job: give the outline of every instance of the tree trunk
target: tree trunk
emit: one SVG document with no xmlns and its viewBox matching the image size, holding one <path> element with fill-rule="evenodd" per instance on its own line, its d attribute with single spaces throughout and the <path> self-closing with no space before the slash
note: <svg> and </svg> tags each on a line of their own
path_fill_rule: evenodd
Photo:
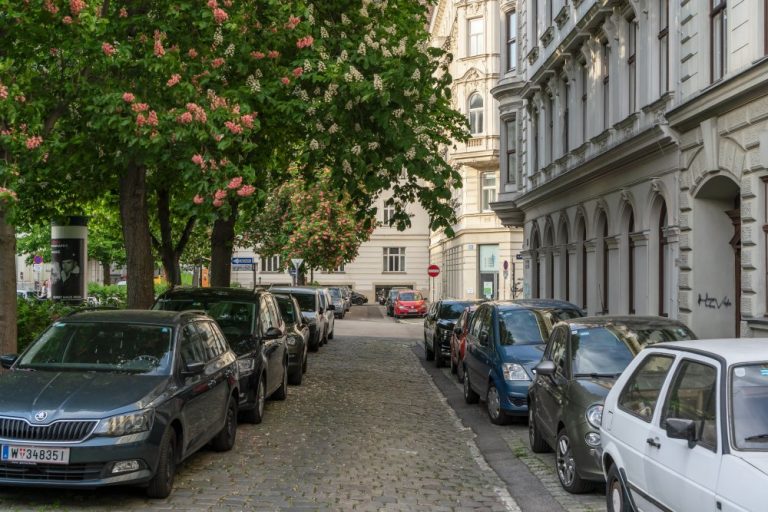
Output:
<svg viewBox="0 0 768 512">
<path fill-rule="evenodd" d="M 211 238 L 211 256 L 210 283 L 212 287 L 226 287 L 230 286 L 231 274 L 231 261 L 235 236 L 234 229 L 237 216 L 237 202 L 230 199 L 231 213 L 227 219 L 218 218 L 214 223 Z"/>
<path fill-rule="evenodd" d="M 158 200 L 157 204 L 161 238 L 158 244 L 158 248 L 161 255 L 162 262 L 168 283 L 172 286 L 181 285 L 181 279 L 180 258 L 189 241 L 193 229 L 197 219 L 194 215 L 188 219 L 183 232 L 177 245 L 174 247 L 171 221 L 170 204 L 170 194 L 168 190 L 159 190 L 157 194 Z"/>
<path fill-rule="evenodd" d="M 103 275 L 103 284 L 106 286 L 111 284 L 111 263 L 106 261 L 102 261 L 104 262 L 101 262 Z"/>
<path fill-rule="evenodd" d="M 7 212 L 0 201 L 0 354 L 6 354 L 17 353 L 17 302 L 16 291 L 17 287 L 16 276 L 16 248 L 15 227 L 7 223 Z"/>
<path fill-rule="evenodd" d="M 127 286 L 128 308 L 143 309 L 149 308 L 154 300 L 154 291 L 153 284 L 154 264 L 151 249 L 151 239 L 146 198 L 146 168 L 142 165 L 130 164 L 120 179 L 120 212 L 127 258 Z"/>
</svg>

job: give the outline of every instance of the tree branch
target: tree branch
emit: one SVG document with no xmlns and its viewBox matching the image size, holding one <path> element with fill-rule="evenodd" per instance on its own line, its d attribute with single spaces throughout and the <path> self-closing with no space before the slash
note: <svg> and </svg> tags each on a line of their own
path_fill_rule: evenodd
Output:
<svg viewBox="0 0 768 512">
<path fill-rule="evenodd" d="M 188 219 L 180 239 L 174 250 L 175 253 L 180 256 L 183 252 L 190 239 L 192 232 L 196 222 L 196 216 L 193 216 Z"/>
</svg>

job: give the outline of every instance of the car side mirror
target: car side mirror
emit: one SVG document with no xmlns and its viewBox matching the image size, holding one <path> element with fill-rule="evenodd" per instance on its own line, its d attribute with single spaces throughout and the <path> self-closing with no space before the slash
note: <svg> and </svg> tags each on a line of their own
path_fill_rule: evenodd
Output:
<svg viewBox="0 0 768 512">
<path fill-rule="evenodd" d="M 692 448 L 696 446 L 697 442 L 695 421 L 690 419 L 668 418 L 665 424 L 665 429 L 668 437 L 672 439 L 683 439 L 688 441 L 688 447 Z"/>
<path fill-rule="evenodd" d="M 264 339 L 268 340 L 280 338 L 283 334 L 281 329 L 276 327 L 269 327 L 264 335 Z"/>
<path fill-rule="evenodd" d="M 187 377 L 201 374 L 205 370 L 205 366 L 206 366 L 204 362 L 193 362 L 185 364 L 185 368 L 182 372 L 183 376 Z"/>
<path fill-rule="evenodd" d="M 2 368 L 9 369 L 15 362 L 18 358 L 18 354 L 7 354 L 0 356 L 0 364 Z"/>
<path fill-rule="evenodd" d="M 538 375 L 550 376 L 555 373 L 556 367 L 554 362 L 550 360 L 543 360 L 536 366 L 534 370 L 537 376 Z"/>
</svg>

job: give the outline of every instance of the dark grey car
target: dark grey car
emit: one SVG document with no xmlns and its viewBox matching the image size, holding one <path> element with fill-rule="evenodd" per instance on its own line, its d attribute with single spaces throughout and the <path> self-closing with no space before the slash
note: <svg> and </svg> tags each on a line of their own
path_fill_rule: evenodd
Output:
<svg viewBox="0 0 768 512">
<path fill-rule="evenodd" d="M 145 484 L 150 498 L 165 498 L 171 493 L 177 464 L 212 440 L 215 450 L 230 450 L 235 442 L 238 399 L 238 371 L 235 357 L 215 322 L 201 312 L 178 312 L 121 310 L 77 313 L 55 322 L 19 356 L 2 356 L 3 366 L 11 370 L 0 375 L 0 485 L 86 488 L 127 484 Z"/>
<path fill-rule="evenodd" d="M 300 385 L 307 368 L 307 356 L 309 336 L 309 327 L 307 322 L 301 314 L 300 306 L 295 298 L 289 294 L 274 294 L 287 329 L 288 365 L 288 382 L 293 385 Z"/>
<path fill-rule="evenodd" d="M 601 316 L 568 320 L 556 324 L 551 334 L 541 362 L 535 368 L 535 378 L 529 389 L 528 402 L 530 444 L 534 452 L 543 452 L 552 447 L 556 450 L 556 470 L 562 486 L 569 492 L 578 493 L 591 490 L 596 482 L 603 481 L 603 472 L 595 456 L 595 451 L 600 445 L 600 427 L 604 400 L 616 380 L 638 352 L 647 346 L 659 342 L 695 339 L 695 334 L 681 322 L 660 317 L 614 316 Z"/>
<path fill-rule="evenodd" d="M 327 343 L 330 328 L 325 311 L 324 304 L 324 299 L 321 295 L 320 289 L 311 287 L 271 287 L 269 291 L 279 294 L 290 294 L 295 297 L 300 306 L 302 315 L 308 322 L 310 333 L 308 345 L 308 349 L 313 352 L 318 351 L 320 346 Z"/>
</svg>

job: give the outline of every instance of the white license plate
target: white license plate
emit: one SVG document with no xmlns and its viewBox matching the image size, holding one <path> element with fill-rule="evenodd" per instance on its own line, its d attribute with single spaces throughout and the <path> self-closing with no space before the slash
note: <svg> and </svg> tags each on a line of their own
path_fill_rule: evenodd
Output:
<svg viewBox="0 0 768 512">
<path fill-rule="evenodd" d="M 58 448 L 35 446 L 7 445 L 3 444 L 0 454 L 1 461 L 14 462 L 40 463 L 53 464 L 69 464 L 69 448 Z"/>
</svg>

